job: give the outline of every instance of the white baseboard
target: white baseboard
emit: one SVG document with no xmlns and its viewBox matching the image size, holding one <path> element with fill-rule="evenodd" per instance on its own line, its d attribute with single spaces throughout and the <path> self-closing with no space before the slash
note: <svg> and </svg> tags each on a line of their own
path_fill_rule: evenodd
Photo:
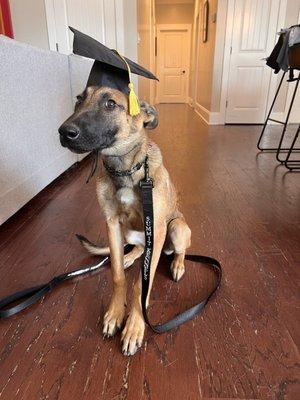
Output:
<svg viewBox="0 0 300 400">
<path fill-rule="evenodd" d="M 210 112 L 210 125 L 223 125 L 225 124 L 222 116 L 221 112 Z"/>
<path fill-rule="evenodd" d="M 194 109 L 196 112 L 206 124 L 211 125 L 224 125 L 224 120 L 223 122 L 222 116 L 220 112 L 212 112 L 208 110 L 204 107 L 198 103 L 195 103 L 195 105 Z"/>
<path fill-rule="evenodd" d="M 204 107 L 199 104 L 200 103 L 195 102 L 195 105 L 194 109 L 196 112 L 201 118 L 205 123 L 209 125 L 209 111 Z"/>
<path fill-rule="evenodd" d="M 223 125 L 225 124 L 224 117 L 223 117 L 221 112 L 212 112 L 208 110 L 197 102 L 194 106 L 189 101 L 189 105 L 194 108 L 195 112 L 199 115 L 204 122 L 209 125 Z M 284 122 L 286 117 L 286 113 L 284 112 L 276 112 L 272 113 L 271 118 Z M 296 115 L 291 114 L 289 122 L 289 124 L 299 124 L 299 117 L 295 116 Z M 273 125 L 279 125 L 275 122 L 269 121 L 268 124 Z M 244 122 L 240 122 L 241 124 Z"/>
</svg>

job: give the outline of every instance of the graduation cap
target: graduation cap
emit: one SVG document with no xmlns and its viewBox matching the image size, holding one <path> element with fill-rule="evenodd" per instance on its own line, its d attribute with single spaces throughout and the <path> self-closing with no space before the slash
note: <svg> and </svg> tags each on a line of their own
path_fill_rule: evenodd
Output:
<svg viewBox="0 0 300 400">
<path fill-rule="evenodd" d="M 146 77 L 146 78 L 158 80 L 152 73 L 136 63 L 124 57 L 115 50 L 110 49 L 91 37 L 71 27 L 69 27 L 74 34 L 73 49 L 73 53 L 90 58 L 95 60 L 90 73 L 86 86 L 105 86 L 119 90 L 129 96 L 129 111 L 132 116 L 139 114 L 140 110 L 138 99 L 134 91 L 134 86 L 131 79 L 131 73 Z"/>
</svg>

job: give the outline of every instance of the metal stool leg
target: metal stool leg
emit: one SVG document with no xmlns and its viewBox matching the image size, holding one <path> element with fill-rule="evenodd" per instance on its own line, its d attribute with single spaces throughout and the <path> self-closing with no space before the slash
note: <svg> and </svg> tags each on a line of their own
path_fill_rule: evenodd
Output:
<svg viewBox="0 0 300 400">
<path fill-rule="evenodd" d="M 281 149 L 281 147 L 286 131 L 290 115 L 294 102 L 298 88 L 300 80 L 300 72 L 299 74 L 296 83 L 292 98 L 289 108 L 287 116 L 285 121 L 284 126 L 280 139 L 277 150 L 276 154 L 276 158 L 279 162 L 284 163 L 285 161 L 285 159 L 281 159 L 280 157 L 280 153 L 286 149 Z M 288 152 L 290 150 L 289 148 Z"/>
<path fill-rule="evenodd" d="M 285 161 L 284 162 L 285 165 L 290 171 L 295 170 L 300 170 L 300 159 L 298 160 L 290 160 L 290 157 L 293 152 L 294 147 L 300 133 L 300 125 L 299 125 L 288 153 Z"/>
<path fill-rule="evenodd" d="M 266 119 L 260 136 L 257 143 L 257 148 L 262 151 L 268 150 L 277 151 L 277 148 L 265 148 L 261 147 L 261 141 L 263 137 L 265 130 L 269 120 L 270 120 L 270 116 L 272 112 L 273 108 L 279 93 L 283 81 L 286 74 L 286 72 L 285 71 L 282 75 L 281 79 L 276 91 L 275 96 L 272 103 L 270 108 Z M 281 121 L 273 121 L 276 122 L 281 123 Z"/>
</svg>

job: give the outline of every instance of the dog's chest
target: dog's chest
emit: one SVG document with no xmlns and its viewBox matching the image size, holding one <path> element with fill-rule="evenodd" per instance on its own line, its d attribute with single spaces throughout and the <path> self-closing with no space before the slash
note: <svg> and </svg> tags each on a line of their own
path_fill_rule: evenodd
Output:
<svg viewBox="0 0 300 400">
<path fill-rule="evenodd" d="M 142 211 L 141 202 L 137 192 L 130 188 L 126 187 L 118 190 L 116 194 L 117 201 L 118 203 L 118 207 L 119 219 L 121 223 L 126 229 L 137 230 L 142 230 L 143 228 L 142 215 Z"/>
<path fill-rule="evenodd" d="M 118 203 L 120 207 L 125 209 L 132 208 L 136 207 L 138 203 L 138 198 L 137 194 L 133 188 L 128 187 L 125 187 L 118 189 L 116 193 L 116 198 Z"/>
</svg>

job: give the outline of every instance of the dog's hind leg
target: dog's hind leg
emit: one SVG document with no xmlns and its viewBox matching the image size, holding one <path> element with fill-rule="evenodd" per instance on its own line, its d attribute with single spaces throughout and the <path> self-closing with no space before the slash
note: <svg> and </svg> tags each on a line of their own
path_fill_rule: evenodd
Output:
<svg viewBox="0 0 300 400">
<path fill-rule="evenodd" d="M 191 231 L 183 217 L 179 217 L 174 219 L 169 223 L 167 236 L 174 250 L 174 259 L 171 265 L 171 271 L 174 281 L 179 281 L 183 275 L 185 271 L 184 261 L 186 249 L 190 247 L 191 241 Z"/>
<path fill-rule="evenodd" d="M 104 317 L 104 321 L 103 334 L 106 336 L 113 336 L 121 326 L 125 315 L 126 293 L 126 284 L 124 268 L 124 260 L 123 237 L 118 217 L 108 219 L 107 223 L 107 227 L 109 243 L 111 252 L 111 268 L 113 284 L 113 292 L 110 304 L 107 312 Z"/>
</svg>

